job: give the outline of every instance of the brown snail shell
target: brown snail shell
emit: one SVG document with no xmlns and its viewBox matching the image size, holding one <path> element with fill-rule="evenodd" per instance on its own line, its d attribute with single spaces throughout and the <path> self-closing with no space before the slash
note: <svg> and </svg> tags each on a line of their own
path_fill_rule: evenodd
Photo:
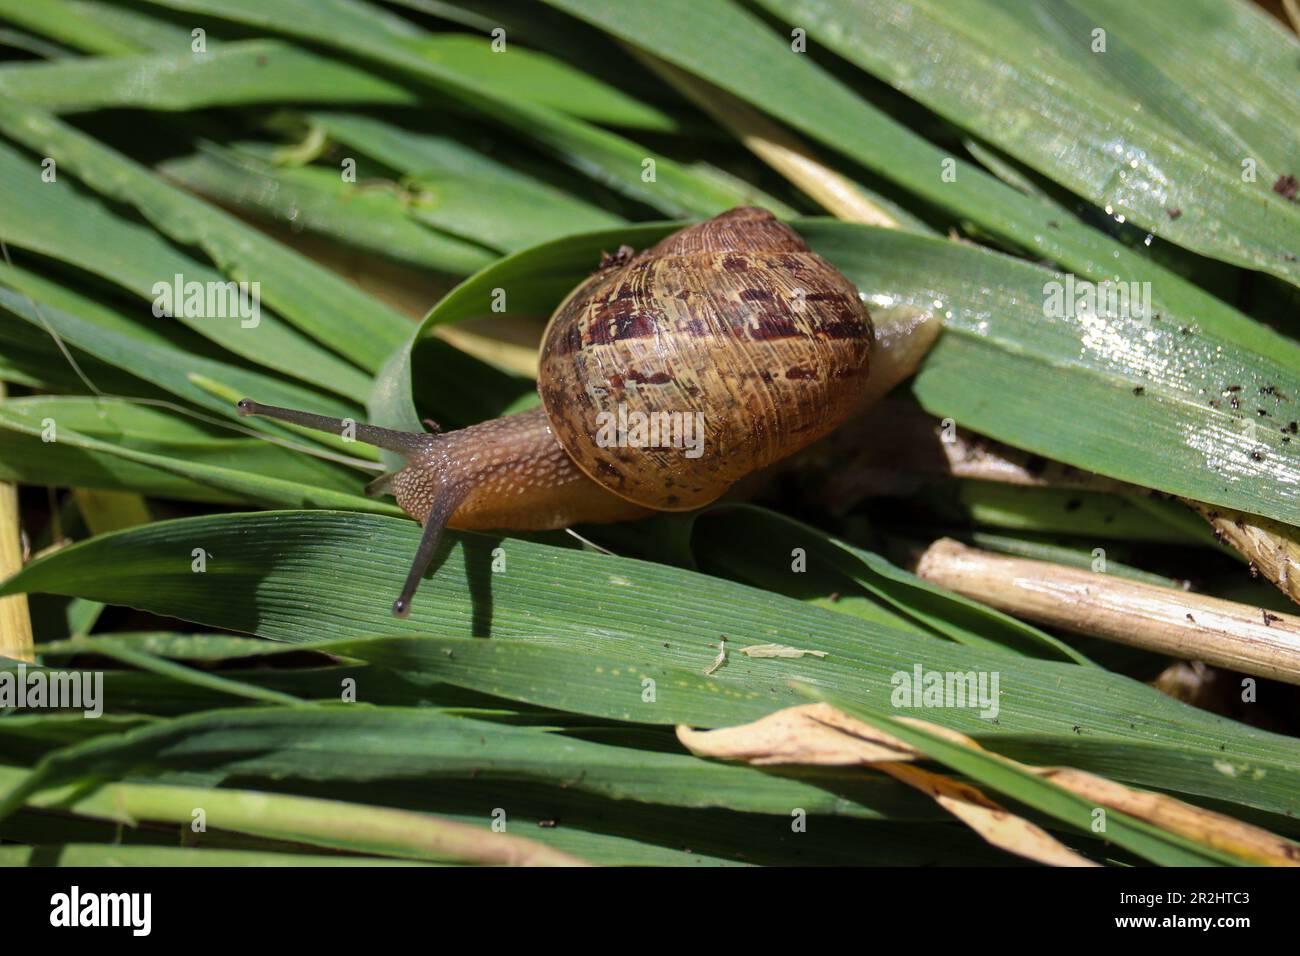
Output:
<svg viewBox="0 0 1300 956">
<path fill-rule="evenodd" d="M 556 310 L 543 336 L 538 389 L 555 438 L 582 471 L 606 489 L 636 504 L 659 510 L 688 510 L 714 501 L 738 479 L 790 455 L 834 429 L 856 407 L 866 384 L 873 333 L 870 317 L 853 284 L 768 211 L 749 207 L 733 210 L 673 234 L 636 256 L 625 249 L 578 287 Z M 637 419 L 634 413 L 650 416 L 692 416 L 703 425 L 703 452 L 694 458 L 665 441 L 649 448 L 597 442 L 602 423 Z"/>
</svg>

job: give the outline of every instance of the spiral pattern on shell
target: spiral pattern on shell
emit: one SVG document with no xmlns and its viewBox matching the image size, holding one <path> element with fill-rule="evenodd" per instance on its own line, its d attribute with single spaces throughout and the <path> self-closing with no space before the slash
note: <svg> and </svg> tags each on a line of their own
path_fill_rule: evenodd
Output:
<svg viewBox="0 0 1300 956">
<path fill-rule="evenodd" d="M 538 388 L 555 437 L 580 468 L 601 485 L 635 503 L 660 510 L 687 510 L 712 502 L 741 477 L 788 456 L 835 428 L 856 406 L 866 382 L 872 338 L 871 319 L 853 284 L 765 209 L 738 208 L 673 234 L 634 257 L 627 249 L 606 262 L 559 306 L 544 333 Z M 701 448 L 678 447 L 688 428 L 703 423 Z"/>
</svg>

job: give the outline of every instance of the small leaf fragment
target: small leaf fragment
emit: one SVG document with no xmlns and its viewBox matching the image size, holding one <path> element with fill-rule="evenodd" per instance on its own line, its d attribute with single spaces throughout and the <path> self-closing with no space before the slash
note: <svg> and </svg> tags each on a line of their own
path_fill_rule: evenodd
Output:
<svg viewBox="0 0 1300 956">
<path fill-rule="evenodd" d="M 710 676 L 719 669 L 726 660 L 726 639 L 724 635 L 719 642 L 719 652 L 717 656 L 714 660 L 702 673 L 706 676 Z"/>
<path fill-rule="evenodd" d="M 826 651 L 803 649 L 776 643 L 766 643 L 768 644 L 753 645 L 741 648 L 740 652 L 751 658 L 801 658 L 806 655 L 824 658 L 828 655 Z"/>
</svg>

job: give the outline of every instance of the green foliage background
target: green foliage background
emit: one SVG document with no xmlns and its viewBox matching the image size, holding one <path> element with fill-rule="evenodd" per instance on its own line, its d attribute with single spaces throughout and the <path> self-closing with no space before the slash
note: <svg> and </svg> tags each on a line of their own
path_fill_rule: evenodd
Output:
<svg viewBox="0 0 1300 956">
<path fill-rule="evenodd" d="M 1285 178 L 1300 173 L 1300 43 L 1254 6 L 1233 0 L 657 0 L 653 3 L 418 0 L 0 0 L 0 382 L 0 479 L 20 483 L 35 550 L 75 537 L 2 585 L 31 595 L 41 667 L 105 671 L 104 717 L 10 711 L 0 718 L 0 863 L 255 864 L 484 861 L 495 812 L 510 832 L 599 864 L 1012 864 L 1020 861 L 986 845 L 913 789 L 855 768 L 773 772 L 690 757 L 671 728 L 733 726 L 818 695 L 865 714 L 885 714 L 895 670 L 998 670 L 1004 695 L 996 724 L 959 709 L 925 714 L 1021 761 L 1079 767 L 1296 835 L 1300 756 L 1294 737 L 1195 709 L 1145 686 L 1162 661 L 1051 634 L 920 581 L 896 563 L 905 546 L 954 531 L 995 549 L 1078 563 L 1101 533 L 1121 572 L 1153 581 L 1198 574 L 1206 590 L 1277 608 L 1179 507 L 1097 495 L 1080 526 L 1048 491 L 926 486 L 903 505 L 833 517 L 806 502 L 722 509 L 567 535 L 456 534 L 406 622 L 387 614 L 419 533 L 391 502 L 361 495 L 379 453 L 233 412 L 238 396 L 411 429 L 427 416 L 457 427 L 535 403 L 534 385 L 519 360 L 560 298 L 612 247 L 645 247 L 684 221 L 755 203 L 783 215 L 878 306 L 939 312 L 946 332 L 906 392 L 928 412 L 1031 452 L 1138 485 L 1300 525 L 1300 451 L 1286 431 L 1300 397 L 1300 212 Z M 779 124 L 898 223 L 897 229 L 835 221 L 660 75 L 663 63 L 686 73 L 697 95 L 725 112 L 733 97 Z M 989 763 L 948 754 L 937 762 L 1012 801 L 1078 851 L 1101 862 L 1239 864 L 1220 849 L 1119 826 L 1103 842 L 1080 810 Z M 1081 318 L 1043 316 L 1043 287 L 1066 272 L 1082 280 L 1150 283 L 1156 321 L 1098 328 Z M 153 284 L 173 277 L 260 282 L 261 325 L 152 316 Z M 826 658 L 748 659 L 733 649 L 771 641 L 828 652 Z M 509 323 L 485 323 L 495 289 L 507 290 Z M 808 551 L 808 572 L 788 573 L 794 547 Z M 724 634 L 734 653 L 705 677 Z M 447 823 L 471 823 L 479 836 L 453 840 Z M 793 810 L 809 814 L 807 833 L 791 832 Z M 192 832 L 193 809 L 205 809 L 208 832 Z M 1231 385 L 1250 401 L 1211 402 Z M 82 492 L 46 499 L 39 485 Z M 133 503 L 154 520 L 123 520 Z"/>
</svg>

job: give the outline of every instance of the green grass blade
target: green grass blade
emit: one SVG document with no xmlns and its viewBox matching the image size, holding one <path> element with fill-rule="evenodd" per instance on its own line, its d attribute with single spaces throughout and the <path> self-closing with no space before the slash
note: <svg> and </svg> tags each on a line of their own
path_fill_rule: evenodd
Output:
<svg viewBox="0 0 1300 956">
<path fill-rule="evenodd" d="M 241 503 L 255 503 L 276 507 L 309 507 L 348 508 L 381 514 L 400 515 L 402 511 L 392 503 L 365 497 L 358 492 L 346 492 L 308 485 L 302 482 L 228 467 L 194 461 L 187 458 L 135 450 L 115 442 L 101 441 L 62 425 L 57 432 L 59 444 L 86 452 L 85 458 L 76 461 L 76 469 L 113 468 L 103 463 L 108 459 L 121 459 L 215 489 Z M 25 420 L 22 414 L 9 411 L 7 406 L 0 406 L 0 429 L 20 432 L 40 441 L 45 430 L 40 420 Z M 78 475 L 78 470 L 74 470 L 56 483 L 69 485 Z M 92 486 L 99 484 L 92 479 L 88 484 Z"/>
<path fill-rule="evenodd" d="M 691 756 L 596 743 L 537 728 L 514 727 L 444 714 L 428 708 L 374 708 L 360 704 L 341 707 L 298 707 L 208 711 L 77 744 L 50 754 L 40 763 L 39 786 L 43 789 L 85 779 L 117 778 L 128 773 L 163 776 L 197 772 L 213 782 L 260 779 L 364 782 L 406 779 L 431 782 L 470 778 L 484 782 L 543 783 L 614 799 L 691 808 L 715 808 L 787 816 L 794 805 L 810 813 L 870 819 L 936 820 L 943 816 L 891 781 L 863 779 L 859 772 L 834 769 L 776 776 L 751 768 L 714 763 Z"/>
<path fill-rule="evenodd" d="M 240 366 L 208 359 L 149 335 L 135 323 L 108 308 L 68 290 L 61 289 L 32 274 L 0 267 L 0 310 L 45 332 L 52 328 L 61 339 L 115 366 L 131 368 L 136 375 L 179 397 L 232 419 L 237 417 L 233 403 L 216 396 L 198 384 L 196 378 L 202 377 L 227 384 L 246 395 L 274 396 L 265 400 L 278 404 L 311 409 L 338 417 L 357 417 L 357 408 L 334 398 Z M 295 435 L 284 429 L 267 429 L 277 435 Z"/>
<path fill-rule="evenodd" d="M 1133 4 L 1104 0 L 1071 0 L 1070 4 L 1046 9 L 1053 16 L 1035 18 L 1046 27 L 1054 27 L 1053 40 L 1082 20 L 1107 30 L 1108 54 L 1091 65 L 1106 70 L 1105 77 L 1173 127 L 1195 131 L 1195 140 L 1231 161 L 1250 156 L 1275 175 L 1289 169 L 1300 142 L 1300 111 L 1296 98 L 1296 59 L 1300 52 L 1295 37 L 1256 4 L 1210 0 Z M 1140 43 L 1125 43 L 1128 37 L 1140 38 Z M 1260 82 L 1261 77 L 1271 77 L 1277 82 Z"/>
<path fill-rule="evenodd" d="M 1300 232 L 1300 209 L 1271 190 L 1281 171 L 1257 155 L 1257 175 L 1247 182 L 1240 162 L 1252 152 L 1243 140 L 1205 142 L 1180 114 L 1174 124 L 1108 76 L 1115 57 L 1135 48 L 1148 53 L 1156 40 L 1133 19 L 1074 17 L 1069 29 L 1052 29 L 1050 4 L 1009 5 L 993 0 L 956 5 L 927 0 L 912 3 L 901 17 L 894 4 L 871 0 L 857 10 L 819 0 L 767 3 L 825 40 L 833 49 L 961 127 L 990 142 L 1114 215 L 1134 222 L 1162 238 L 1207 256 L 1300 282 L 1291 239 Z M 1178 103 L 1187 103 L 1208 80 L 1198 73 L 1187 89 L 1162 91 Z M 1181 5 L 1154 3 L 1165 19 L 1196 20 Z M 1106 53 L 1091 53 L 1092 28 L 1109 27 Z M 1134 86 L 1143 91 L 1161 88 L 1150 76 Z M 1175 56 L 1162 45 L 1157 47 L 1161 61 Z M 981 82 L 979 77 L 997 77 L 997 82 Z M 1289 70 L 1294 87 L 1294 61 Z"/>
<path fill-rule="evenodd" d="M 381 15 L 377 8 L 346 0 L 152 0 L 172 9 L 200 12 L 319 43 L 409 74 L 545 147 L 561 159 L 610 188 L 670 215 L 713 214 L 746 202 L 766 199 L 757 189 L 727 183 L 717 177 L 703 174 L 662 154 L 543 105 L 503 94 L 487 68 L 467 73 L 438 58 L 428 47 L 428 38 L 413 27 L 394 25 L 394 18 Z M 647 161 L 653 161 L 654 177 L 649 179 Z"/>
<path fill-rule="evenodd" d="M 0 103 L 0 130 L 44 156 L 53 157 L 59 165 L 105 196 L 135 206 L 154 226 L 178 243 L 202 247 L 227 279 L 262 282 L 262 300 L 306 334 L 372 372 L 400 342 L 409 324 L 405 318 L 337 275 L 220 210 L 164 182 L 142 166 L 45 113 L 10 103 Z"/>
<path fill-rule="evenodd" d="M 457 535 L 432 578 L 424 582 L 410 620 L 394 621 L 383 595 L 395 592 L 420 530 L 413 522 L 358 514 L 273 512 L 165 522 L 97 537 L 33 563 L 3 586 L 3 593 L 43 590 L 145 608 L 155 613 L 297 643 L 388 633 L 458 635 L 331 647 L 330 652 L 360 658 L 400 673 L 555 708 L 623 720 L 715 726 L 740 723 L 798 701 L 787 682 L 802 679 L 862 703 L 889 699 L 892 674 L 920 663 L 931 670 L 1000 671 L 1003 693 L 996 725 L 965 708 L 947 709 L 934 720 L 994 742 L 1002 734 L 1041 734 L 1057 739 L 1086 731 L 1090 739 L 1165 745 L 1188 758 L 1198 792 L 1213 796 L 1228 792 L 1247 804 L 1273 810 L 1293 806 L 1300 791 L 1300 748 L 1292 741 L 1195 710 L 1129 679 L 1093 668 L 962 646 L 912 632 L 899 632 L 719 579 L 658 565 L 491 536 Z M 750 660 L 737 652 L 749 643 L 778 643 L 827 651 L 825 659 Z M 1215 766 L 1229 761 L 1262 770 L 1243 790 Z M 204 575 L 192 574 L 190 551 L 198 542 L 215 556 Z M 715 658 L 721 634 L 732 648 L 726 664 L 710 679 L 701 673 Z M 1160 787 L 1161 767 L 1158 761 L 1136 771 L 1135 783 Z M 509 573 L 491 575 L 491 550 L 504 547 Z M 656 701 L 643 700 L 644 677 L 656 680 Z M 592 605 L 602 608 L 598 625 L 589 618 Z"/>
<path fill-rule="evenodd" d="M 152 408 L 104 399 L 63 397 L 46 399 L 12 398 L 0 405 L 0 478 L 27 484 L 115 490 L 155 497 L 238 505 L 249 498 L 121 456 L 117 449 L 149 450 L 171 460 L 177 470 L 198 462 L 218 463 L 242 472 L 280 477 L 304 485 L 353 494 L 360 485 L 355 472 L 347 472 L 265 441 L 224 437 L 210 429 L 198 429 L 193 422 Z M 47 423 L 73 432 L 73 441 L 42 441 Z M 90 437 L 113 447 L 112 451 L 91 450 L 77 441 L 77 436 Z"/>
<path fill-rule="evenodd" d="M 156 408 L 113 399 L 66 396 L 35 396 L 8 399 L 0 407 L 0 420 L 40 425 L 49 420 L 56 428 L 67 428 L 81 435 L 134 450 L 148 452 L 193 463 L 206 463 L 336 491 L 356 493 L 363 478 L 357 471 L 299 453 L 256 437 L 234 434 L 226 430 Z M 63 450 L 56 438 L 37 454 L 4 456 L 2 466 L 29 483 L 97 487 L 93 480 L 96 466 L 108 464 L 96 455 L 86 480 L 70 480 L 77 472 L 57 456 Z M 224 495 L 214 499 L 206 496 L 196 500 L 232 500 Z M 143 485 L 138 490 L 150 494 Z"/>
<path fill-rule="evenodd" d="M 210 266 L 188 256 L 151 229 L 118 217 L 93 196 L 81 192 L 64 179 L 32 186 L 38 162 L 0 143 L 0 228 L 0 237 L 13 246 L 32 250 L 72 264 L 117 283 L 149 304 L 139 306 L 140 322 L 159 322 L 150 310 L 157 299 L 156 284 L 161 282 L 171 287 L 177 274 L 186 282 L 226 282 L 225 277 Z M 360 370 L 261 308 L 255 324 L 239 317 L 191 316 L 184 312 L 166 321 L 179 322 L 233 354 L 305 381 L 327 384 L 344 395 L 364 394 L 369 380 Z"/>
<path fill-rule="evenodd" d="M 1051 660 L 1066 660 L 1087 665 L 1089 660 L 1058 639 L 1026 623 L 971 600 L 935 586 L 895 566 L 877 554 L 853 546 L 786 516 L 757 506 L 726 504 L 696 516 L 696 522 L 704 519 L 705 527 L 726 542 L 723 552 L 737 552 L 753 556 L 764 555 L 770 581 L 782 570 L 792 579 L 791 558 L 798 547 L 810 561 L 838 570 L 881 602 L 920 625 L 925 633 L 939 635 L 977 648 L 1010 650 Z"/>
<path fill-rule="evenodd" d="M 1243 348 L 1198 315 L 1162 309 L 1148 319 L 1048 315 L 1049 284 L 1064 282 L 1062 275 L 971 246 L 848 224 L 808 222 L 799 226 L 811 245 L 844 271 L 871 300 L 937 310 L 944 316 L 945 330 L 912 388 L 929 412 L 1013 445 L 1114 478 L 1300 524 L 1300 500 L 1292 490 L 1300 473 L 1300 450 L 1289 434 L 1289 422 L 1300 417 L 1300 382 L 1291 363 L 1263 341 Z"/>
<path fill-rule="evenodd" d="M 490 264 L 497 256 L 484 246 L 424 226 L 411 215 L 413 202 L 396 187 L 360 186 L 342 182 L 339 172 L 321 168 L 277 169 L 251 157 L 210 146 L 195 154 L 160 164 L 160 173 L 217 202 L 294 229 L 316 234 L 417 269 L 453 275 L 468 275 Z"/>
<path fill-rule="evenodd" d="M 69 46 L 90 52 L 111 55 L 128 54 L 137 50 L 135 44 L 100 30 L 80 16 L 76 6 L 63 0 L 52 0 L 39 4 L 31 4 L 23 0 L 0 0 L 0 18 L 48 35 Z"/>
<path fill-rule="evenodd" d="M 155 846 L 128 846 L 101 844 L 45 844 L 38 846 L 0 846 L 0 867 L 59 866 L 78 868 L 101 867 L 355 867 L 434 865 L 430 863 L 373 857 L 206 848 Z"/>
<path fill-rule="evenodd" d="M 597 124 L 662 133 L 678 132 L 680 126 L 671 114 L 573 67 L 556 57 L 507 42 L 507 49 L 499 53 L 493 51 L 491 37 L 449 33 L 421 36 L 418 48 L 423 55 L 447 71 L 476 79 L 482 90 L 501 99 L 526 100 Z"/>
<path fill-rule="evenodd" d="M 346 62 L 324 57 L 291 44 L 261 39 L 220 44 L 203 54 L 192 53 L 187 43 L 182 52 L 163 52 L 129 56 L 75 58 L 54 63 L 13 63 L 0 66 L 0 95 L 56 113 L 111 108 L 135 108 L 172 111 L 187 111 L 222 106 L 307 102 L 411 106 L 420 103 L 417 92 Z M 140 82 L 142 74 L 151 77 L 149 82 Z"/>
<path fill-rule="evenodd" d="M 554 865 L 572 861 L 528 840 L 500 840 L 497 847 L 490 846 L 497 834 L 485 829 L 478 832 L 433 816 L 345 802 L 249 791 L 118 783 L 79 792 L 50 791 L 36 802 L 92 817 L 133 824 L 141 820 L 190 825 L 196 809 L 202 809 L 209 826 L 271 839 L 296 841 L 324 847 L 412 859 L 470 862 L 528 862 Z M 9 768 L 0 768 L 0 788 L 8 789 L 7 802 L 18 798 L 28 780 Z"/>
</svg>

